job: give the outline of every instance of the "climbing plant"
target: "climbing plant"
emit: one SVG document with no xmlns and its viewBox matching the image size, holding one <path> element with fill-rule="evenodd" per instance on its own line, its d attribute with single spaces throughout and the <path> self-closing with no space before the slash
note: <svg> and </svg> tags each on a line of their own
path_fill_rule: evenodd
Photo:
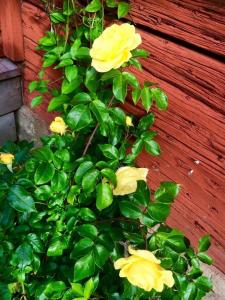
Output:
<svg viewBox="0 0 225 300">
<path fill-rule="evenodd" d="M 210 236 L 204 236 L 199 241 L 197 250 L 193 249 L 188 239 L 179 230 L 169 227 L 166 223 L 172 205 L 180 190 L 180 185 L 174 182 L 162 182 L 156 190 L 152 191 L 147 184 L 147 177 L 151 178 L 151 172 L 146 168 L 140 168 L 135 165 L 135 159 L 144 150 L 154 157 L 160 155 L 160 146 L 155 140 L 156 132 L 152 130 L 155 117 L 151 109 L 153 105 L 160 110 L 167 110 L 168 102 L 166 94 L 157 84 L 149 81 L 140 82 L 131 70 L 141 70 L 141 59 L 148 58 L 148 52 L 141 48 L 141 37 L 132 24 L 125 22 L 115 23 L 116 16 L 120 19 L 128 14 L 130 7 L 129 2 L 112 0 L 102 1 L 98 0 L 88 1 L 64 0 L 61 5 L 55 1 L 43 1 L 51 21 L 51 28 L 38 43 L 38 48 L 43 54 L 43 67 L 38 74 L 38 79 L 30 83 L 30 92 L 37 92 L 30 105 L 34 108 L 50 97 L 47 111 L 59 113 L 50 126 L 51 135 L 41 137 L 43 146 L 35 149 L 30 142 L 22 141 L 15 144 L 8 142 L 2 147 L 0 155 L 0 296 L 1 300 L 33 299 L 37 300 L 56 299 L 70 300 L 105 299 L 133 299 L 200 300 L 212 289 L 212 282 L 202 273 L 200 262 L 211 264 L 213 260 L 206 254 L 210 244 Z M 125 111 L 124 104 L 129 100 L 135 104 L 141 103 L 147 114 L 138 118 Z M 46 73 L 49 68 L 58 70 L 58 78 L 53 83 L 46 77 Z"/>
</svg>

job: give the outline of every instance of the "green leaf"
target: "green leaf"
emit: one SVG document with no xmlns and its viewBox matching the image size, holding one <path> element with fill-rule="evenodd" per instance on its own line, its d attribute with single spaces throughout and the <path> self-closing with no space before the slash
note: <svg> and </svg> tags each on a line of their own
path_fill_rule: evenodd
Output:
<svg viewBox="0 0 225 300">
<path fill-rule="evenodd" d="M 88 94 L 84 92 L 81 92 L 77 94 L 73 97 L 72 104 L 76 105 L 79 104 L 86 104 L 91 102 L 92 100 L 89 94 Z"/>
<path fill-rule="evenodd" d="M 96 238 L 98 234 L 98 230 L 97 230 L 96 226 L 89 224 L 85 224 L 78 226 L 77 229 L 78 234 L 83 237 L 88 237 L 92 239 L 95 239 Z"/>
<path fill-rule="evenodd" d="M 192 268 L 188 274 L 189 277 L 193 279 L 195 279 L 202 275 L 203 271 L 198 268 L 194 268 L 196 267 Z"/>
<path fill-rule="evenodd" d="M 53 160 L 53 153 L 51 149 L 47 146 L 43 146 L 45 147 L 35 149 L 33 152 L 33 156 L 38 160 L 43 161 L 47 161 L 49 162 Z"/>
<path fill-rule="evenodd" d="M 176 234 L 178 233 L 172 231 L 167 237 L 165 242 L 170 248 L 179 253 L 181 253 L 185 251 L 187 247 L 186 246 L 184 236 L 181 234 Z"/>
<path fill-rule="evenodd" d="M 111 188 L 109 184 L 105 183 L 99 183 L 96 189 L 97 191 L 96 205 L 97 209 L 101 211 L 102 210 L 108 207 L 112 204 L 113 200 L 113 196 Z"/>
<path fill-rule="evenodd" d="M 100 172 L 96 169 L 94 169 L 89 171 L 84 175 L 84 176 L 82 180 L 82 186 L 85 192 L 89 193 L 93 192 L 96 186 L 97 182 L 98 181 Z"/>
<path fill-rule="evenodd" d="M 82 285 L 77 283 L 71 283 L 72 289 L 72 290 L 76 295 L 77 296 L 83 296 L 84 294 L 84 290 Z M 73 298 L 72 300 L 74 300 Z"/>
<path fill-rule="evenodd" d="M 111 79 L 121 74 L 121 73 L 120 71 L 116 69 L 113 69 L 105 73 L 101 76 L 101 81 L 106 81 Z"/>
<path fill-rule="evenodd" d="M 13 185 L 10 189 L 7 198 L 8 202 L 11 207 L 20 212 L 28 212 L 28 213 L 36 210 L 35 208 L 35 204 L 33 199 L 27 191 L 21 186 L 17 185 Z"/>
<path fill-rule="evenodd" d="M 43 100 L 43 96 L 41 95 L 34 97 L 31 102 L 31 108 L 34 108 L 41 104 Z"/>
<path fill-rule="evenodd" d="M 101 8 L 101 4 L 100 0 L 93 0 L 86 6 L 85 11 L 92 13 L 99 11 Z"/>
<path fill-rule="evenodd" d="M 142 104 L 147 112 L 148 112 L 151 107 L 152 103 L 152 96 L 151 91 L 148 87 L 144 87 L 141 91 L 141 94 Z"/>
<path fill-rule="evenodd" d="M 76 39 L 71 47 L 70 52 L 71 55 L 74 60 L 76 57 L 77 52 L 81 45 L 81 41 L 80 39 Z"/>
<path fill-rule="evenodd" d="M 141 96 L 141 89 L 139 88 L 135 88 L 137 89 L 133 89 L 132 92 L 132 99 L 135 105 L 137 104 Z"/>
<path fill-rule="evenodd" d="M 54 175 L 51 181 L 51 188 L 53 192 L 61 192 L 65 190 L 63 189 L 66 189 L 68 185 L 68 179 L 67 174 L 63 171 L 57 171 Z"/>
<path fill-rule="evenodd" d="M 150 216 L 154 219 L 159 222 L 164 222 L 166 220 L 170 213 L 170 206 L 168 204 L 160 203 L 151 203 L 148 207 L 148 212 Z"/>
<path fill-rule="evenodd" d="M 112 8 L 114 8 L 118 6 L 118 2 L 117 4 L 116 0 L 106 0 L 106 3 L 107 7 Z"/>
<path fill-rule="evenodd" d="M 48 297 L 47 299 L 61 299 L 63 294 L 67 287 L 63 281 L 55 281 L 48 283 L 44 291 L 44 295 Z"/>
<path fill-rule="evenodd" d="M 211 237 L 208 235 L 203 236 L 199 241 L 198 244 L 198 252 L 203 252 L 208 250 L 210 246 L 211 242 Z"/>
<path fill-rule="evenodd" d="M 65 95 L 72 93 L 74 91 L 80 86 L 81 80 L 77 78 L 77 79 L 70 81 L 69 81 L 66 79 L 63 80 L 62 85 L 62 94 L 67 94 Z"/>
<path fill-rule="evenodd" d="M 36 185 L 39 185 L 44 184 L 50 181 L 53 177 L 55 173 L 55 169 L 52 164 L 45 162 L 47 163 L 41 163 L 37 169 L 34 175 L 34 180 Z"/>
<path fill-rule="evenodd" d="M 155 116 L 154 113 L 149 113 L 149 114 L 141 118 L 138 125 L 138 129 L 142 130 L 143 131 L 147 130 L 153 125 L 155 120 Z"/>
<path fill-rule="evenodd" d="M 118 9 L 117 14 L 119 19 L 124 17 L 128 14 L 130 7 L 130 5 L 128 3 L 124 2 L 119 2 L 118 5 Z"/>
<path fill-rule="evenodd" d="M 199 276 L 195 282 L 196 286 L 200 289 L 206 292 L 210 292 L 208 291 L 212 290 L 213 286 L 211 281 L 208 277 L 204 276 L 200 276 L 200 278 Z"/>
<path fill-rule="evenodd" d="M 67 241 L 61 236 L 59 237 L 53 238 L 51 241 L 47 251 L 47 256 L 53 257 L 57 256 L 61 256 L 63 253 L 64 249 L 66 249 L 68 245 L 67 246 Z"/>
<path fill-rule="evenodd" d="M 81 47 L 76 51 L 75 58 L 75 59 L 88 60 L 90 59 L 90 49 L 87 47 Z"/>
<path fill-rule="evenodd" d="M 122 75 L 123 74 L 121 74 L 116 77 L 114 77 L 113 82 L 113 93 L 116 99 L 124 103 L 126 95 L 127 95 L 127 84 Z"/>
<path fill-rule="evenodd" d="M 27 239 L 29 243 L 33 248 L 35 252 L 39 253 L 43 253 L 44 250 L 44 246 L 42 241 L 41 240 L 39 236 L 38 236 L 34 233 L 30 233 L 27 235 Z"/>
<path fill-rule="evenodd" d="M 86 161 L 82 163 L 81 163 L 77 170 L 75 174 L 75 179 L 76 183 L 81 184 L 83 176 L 91 169 L 94 167 L 93 163 L 90 161 Z"/>
<path fill-rule="evenodd" d="M 169 203 L 173 202 L 174 198 L 177 197 L 178 194 L 180 190 L 180 185 L 176 183 L 172 182 L 162 182 L 160 185 L 160 186 L 156 191 L 154 195 L 155 200 L 156 202 Z"/>
<path fill-rule="evenodd" d="M 194 300 L 196 295 L 197 290 L 195 284 L 191 282 L 190 284 L 189 282 L 185 290 L 183 295 L 182 300 Z"/>
<path fill-rule="evenodd" d="M 108 258 L 110 254 L 110 253 L 103 245 L 99 244 L 97 244 L 94 249 L 94 254 L 95 264 L 100 268 L 102 268 Z"/>
<path fill-rule="evenodd" d="M 71 66 L 67 66 L 65 69 L 65 75 L 68 81 L 71 82 L 75 80 L 78 76 L 78 67 L 75 65 L 69 65 Z"/>
<path fill-rule="evenodd" d="M 74 12 L 74 10 L 73 5 L 71 1 L 66 0 L 65 2 L 64 0 L 63 7 L 63 14 L 67 16 L 71 16 Z"/>
<path fill-rule="evenodd" d="M 119 155 L 118 149 L 116 147 L 109 144 L 105 144 L 103 145 L 99 145 L 100 150 L 101 150 L 105 157 L 109 158 L 110 159 L 118 159 Z"/>
<path fill-rule="evenodd" d="M 153 98 L 156 102 L 156 104 L 159 110 L 163 110 L 167 109 L 168 105 L 168 98 L 166 94 L 165 95 L 164 91 L 159 88 L 152 88 L 151 91 Z"/>
<path fill-rule="evenodd" d="M 154 156 L 156 156 L 160 155 L 160 147 L 158 143 L 153 140 L 145 139 L 144 142 L 145 148 L 147 152 Z"/>
<path fill-rule="evenodd" d="M 37 81 L 33 81 L 29 84 L 28 88 L 30 93 L 32 93 L 35 89 L 36 91 L 37 86 L 38 88 L 39 82 Z"/>
<path fill-rule="evenodd" d="M 19 268 L 23 269 L 27 266 L 31 264 L 33 260 L 33 252 L 32 248 L 28 243 L 24 242 L 23 244 L 18 247 L 13 255 L 12 260 L 13 265 L 17 265 Z"/>
<path fill-rule="evenodd" d="M 96 92 L 97 89 L 99 84 L 98 81 L 98 74 L 94 68 L 93 67 L 88 69 L 87 68 L 86 74 L 85 83 L 84 81 L 85 85 L 90 92 Z"/>
<path fill-rule="evenodd" d="M 201 262 L 202 260 L 202 262 L 207 264 L 210 265 L 213 263 L 213 259 L 205 253 L 204 252 L 200 252 L 197 254 L 197 258 L 198 257 Z"/>
<path fill-rule="evenodd" d="M 69 162 L 70 160 L 70 152 L 66 149 L 61 149 L 59 150 L 58 150 L 54 153 L 54 157 L 56 157 L 60 159 L 64 162 Z"/>
<path fill-rule="evenodd" d="M 147 58 L 149 56 L 149 52 L 144 49 L 135 49 L 131 51 L 132 55 L 132 57 L 140 57 Z"/>
<path fill-rule="evenodd" d="M 89 299 L 91 295 L 95 288 L 95 286 L 94 282 L 92 278 L 91 278 L 85 283 L 84 290 L 84 297 L 87 299 Z"/>
<path fill-rule="evenodd" d="M 116 124 L 121 125 L 125 125 L 126 119 L 126 115 L 123 110 L 117 107 L 113 108 L 112 107 L 109 111 L 112 116 L 113 116 L 113 120 L 114 120 Z"/>
<path fill-rule="evenodd" d="M 70 98 L 66 95 L 62 95 L 52 98 L 48 106 L 48 112 L 57 111 L 57 109 L 62 108 L 63 105 L 69 102 Z"/>
<path fill-rule="evenodd" d="M 134 74 L 133 74 L 129 72 L 124 72 L 122 73 L 124 80 L 125 78 L 126 82 L 135 88 L 138 88 L 139 86 L 139 82 Z"/>
<path fill-rule="evenodd" d="M 92 222 L 96 220 L 96 217 L 94 212 L 89 208 L 81 208 L 79 214 L 79 215 L 81 218 L 82 219 L 87 222 Z"/>
<path fill-rule="evenodd" d="M 55 67 L 54 68 L 54 69 L 58 69 L 63 67 L 72 66 L 73 64 L 73 60 L 70 58 L 63 58 L 65 59 L 61 59 L 60 63 Z"/>
<path fill-rule="evenodd" d="M 111 182 L 114 186 L 115 188 L 117 184 L 117 178 L 115 173 L 112 169 L 106 168 L 104 169 L 102 169 L 101 172 L 102 176 L 103 176 Z"/>
<path fill-rule="evenodd" d="M 65 18 L 63 14 L 59 12 L 54 12 L 50 14 L 50 18 L 52 22 L 56 24 L 65 22 Z"/>
<path fill-rule="evenodd" d="M 129 201 L 123 201 L 119 202 L 119 207 L 122 214 L 124 216 L 128 218 L 135 219 L 137 219 L 142 216 L 140 215 L 142 214 L 141 211 L 138 206 Z"/>
<path fill-rule="evenodd" d="M 82 104 L 79 104 L 77 105 L 71 109 L 67 116 L 67 123 L 70 127 L 72 129 L 75 131 L 78 131 L 86 127 L 92 123 L 92 119 L 91 114 L 89 109 L 86 105 Z"/>
<path fill-rule="evenodd" d="M 92 252 L 90 252 L 90 253 L 83 257 L 79 259 L 76 263 L 74 267 L 74 276 L 73 281 L 76 282 L 91 276 L 94 274 L 95 270 L 95 265 L 94 258 Z"/>
<path fill-rule="evenodd" d="M 75 243 L 75 245 L 73 251 L 71 253 L 71 258 L 76 259 L 76 258 L 85 255 L 88 251 L 89 253 L 90 249 L 94 246 L 94 244 L 93 240 L 87 237 L 84 238 L 78 241 L 80 242 Z"/>
<path fill-rule="evenodd" d="M 101 123 L 106 123 L 108 120 L 108 111 L 105 105 L 102 101 L 98 100 L 94 100 L 93 102 L 92 100 L 91 106 L 90 106 L 97 120 L 100 124 L 101 126 Z"/>
</svg>

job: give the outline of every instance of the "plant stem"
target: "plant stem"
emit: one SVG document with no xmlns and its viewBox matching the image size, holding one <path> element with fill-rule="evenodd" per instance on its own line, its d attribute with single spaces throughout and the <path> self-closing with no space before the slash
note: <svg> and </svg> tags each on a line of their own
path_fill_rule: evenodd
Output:
<svg viewBox="0 0 225 300">
<path fill-rule="evenodd" d="M 99 127 L 99 123 L 97 123 L 93 131 L 88 140 L 84 150 L 82 156 L 86 155 L 87 152 L 89 148 L 96 133 Z M 108 105 L 108 108 L 111 107 L 114 99 L 114 96 L 113 96 L 110 101 Z"/>
</svg>

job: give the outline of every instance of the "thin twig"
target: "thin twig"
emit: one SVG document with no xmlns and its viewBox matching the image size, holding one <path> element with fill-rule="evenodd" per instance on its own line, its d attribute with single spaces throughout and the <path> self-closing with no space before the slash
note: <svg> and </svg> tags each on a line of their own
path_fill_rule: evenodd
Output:
<svg viewBox="0 0 225 300">
<path fill-rule="evenodd" d="M 96 133 L 99 127 L 99 123 L 97 123 L 93 131 L 88 140 L 84 150 L 82 156 L 86 155 L 87 152 L 89 148 Z M 113 96 L 110 101 L 108 105 L 108 108 L 111 107 L 114 99 L 114 96 Z"/>
</svg>

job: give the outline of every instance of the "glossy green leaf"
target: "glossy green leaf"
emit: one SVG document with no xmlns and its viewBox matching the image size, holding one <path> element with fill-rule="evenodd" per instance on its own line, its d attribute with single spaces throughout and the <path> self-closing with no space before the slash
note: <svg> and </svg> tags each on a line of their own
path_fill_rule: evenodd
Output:
<svg viewBox="0 0 225 300">
<path fill-rule="evenodd" d="M 122 74 L 118 75 L 119 76 L 114 77 L 113 82 L 113 93 L 116 99 L 122 102 L 124 102 L 127 94 L 127 84 L 125 79 L 124 79 Z"/>
<path fill-rule="evenodd" d="M 160 203 L 151 203 L 148 207 L 148 212 L 150 216 L 154 219 L 159 222 L 164 222 L 167 218 L 170 212 L 170 206 L 168 204 Z"/>
<path fill-rule="evenodd" d="M 152 96 L 151 91 L 148 87 L 144 87 L 141 91 L 141 94 L 142 104 L 147 112 L 148 112 L 151 107 L 152 103 Z"/>
<path fill-rule="evenodd" d="M 109 158 L 110 159 L 118 159 L 119 155 L 119 153 L 116 147 L 109 144 L 104 144 L 106 145 L 99 145 L 100 150 L 101 150 L 105 157 Z"/>
<path fill-rule="evenodd" d="M 167 109 L 168 105 L 168 98 L 166 94 L 165 95 L 164 91 L 159 88 L 152 88 L 151 91 L 153 99 L 156 101 L 156 104 L 159 110 L 163 110 Z"/>
<path fill-rule="evenodd" d="M 108 258 L 110 254 L 110 253 L 103 245 L 99 244 L 97 244 L 94 249 L 94 254 L 95 264 L 100 268 L 102 268 L 106 262 L 106 261 Z"/>
<path fill-rule="evenodd" d="M 135 88 L 138 88 L 139 86 L 139 82 L 134 74 L 133 74 L 129 72 L 123 72 L 122 74 L 124 79 L 125 79 L 127 83 Z"/>
<path fill-rule="evenodd" d="M 115 173 L 112 169 L 106 168 L 104 169 L 102 169 L 101 172 L 102 176 L 103 176 L 111 182 L 114 186 L 115 188 L 117 184 L 117 178 Z"/>
<path fill-rule="evenodd" d="M 155 201 L 165 203 L 169 203 L 173 202 L 174 198 L 176 198 L 180 190 L 180 185 L 176 183 L 172 182 L 161 182 L 160 186 L 156 191 L 154 195 Z"/>
<path fill-rule="evenodd" d="M 72 93 L 74 91 L 80 86 L 81 80 L 77 78 L 77 79 L 70 81 L 69 81 L 66 79 L 63 80 L 62 85 L 62 94 L 67 94 L 65 95 Z"/>
<path fill-rule="evenodd" d="M 78 69 L 76 65 L 69 65 L 71 66 L 67 66 L 65 69 L 65 75 L 68 81 L 71 82 L 75 80 L 77 78 L 78 74 Z"/>
<path fill-rule="evenodd" d="M 98 87 L 98 79 L 99 77 L 97 71 L 93 68 L 89 68 L 91 69 L 87 69 L 86 74 L 85 83 L 84 81 L 85 85 L 90 92 L 96 92 L 96 91 Z"/>
<path fill-rule="evenodd" d="M 195 282 L 196 286 L 200 289 L 206 292 L 210 292 L 208 291 L 212 290 L 213 284 L 212 286 L 212 282 L 208 277 L 204 276 L 200 276 L 200 278 L 199 276 Z"/>
<path fill-rule="evenodd" d="M 82 180 L 82 186 L 85 192 L 89 193 L 93 192 L 95 188 L 99 178 L 100 173 L 97 169 L 93 169 L 93 170 L 88 171 L 84 176 Z"/>
<path fill-rule="evenodd" d="M 154 113 L 149 113 L 149 114 L 141 118 L 138 125 L 138 129 L 143 130 L 141 131 L 147 130 L 153 125 L 155 120 L 155 116 Z"/>
<path fill-rule="evenodd" d="M 27 243 L 25 242 L 19 246 L 15 251 L 12 258 L 12 263 L 15 267 L 15 265 L 22 269 L 23 269 L 27 266 L 31 264 L 33 259 L 33 252 L 32 247 Z"/>
<path fill-rule="evenodd" d="M 53 192 L 61 192 L 65 190 L 67 188 L 68 184 L 68 179 L 67 174 L 63 171 L 56 171 L 51 181 L 51 188 Z"/>
<path fill-rule="evenodd" d="M 31 108 L 34 108 L 41 104 L 43 100 L 43 96 L 41 95 L 34 97 L 31 102 Z"/>
<path fill-rule="evenodd" d="M 73 281 L 76 282 L 91 276 L 94 274 L 95 270 L 95 265 L 94 258 L 92 252 L 81 258 L 75 263 L 74 270 L 74 276 Z"/>
<path fill-rule="evenodd" d="M 11 207 L 20 212 L 31 212 L 36 210 L 34 201 L 31 195 L 21 186 L 17 185 L 13 185 L 10 189 L 7 197 L 9 204 Z"/>
<path fill-rule="evenodd" d="M 213 263 L 213 259 L 208 255 L 204 252 L 199 252 L 197 255 L 197 256 L 201 262 L 205 263 L 209 265 L 211 265 Z"/>
<path fill-rule="evenodd" d="M 96 238 L 98 234 L 98 230 L 97 230 L 96 226 L 95 226 L 91 224 L 84 224 L 77 227 L 77 232 L 78 232 L 80 236 L 84 237 L 88 237 L 92 239 L 95 239 Z"/>
<path fill-rule="evenodd" d="M 78 131 L 88 126 L 92 121 L 92 119 L 91 114 L 89 109 L 86 105 L 82 104 L 79 104 L 77 105 L 71 109 L 67 116 L 67 123 L 74 131 Z"/>
<path fill-rule="evenodd" d="M 39 185 L 44 184 L 50 181 L 53 177 L 55 173 L 55 169 L 52 164 L 45 162 L 47 163 L 41 163 L 37 169 L 34 175 L 34 178 L 35 184 Z"/>
<path fill-rule="evenodd" d="M 147 152 L 154 156 L 156 156 L 160 155 L 160 147 L 158 143 L 156 141 L 148 139 L 145 139 L 144 142 L 145 148 Z"/>
<path fill-rule="evenodd" d="M 61 109 L 63 105 L 69 102 L 69 97 L 66 95 L 62 95 L 52 98 L 48 106 L 48 110 L 49 112 L 56 111 L 59 109 Z"/>
<path fill-rule="evenodd" d="M 126 2 L 122 2 L 124 1 L 118 3 L 118 9 L 117 14 L 119 19 L 124 17 L 128 14 L 130 7 L 130 5 Z"/>
<path fill-rule="evenodd" d="M 84 238 L 83 238 L 76 243 L 75 242 L 74 248 L 71 253 L 71 258 L 75 259 L 84 255 L 91 250 L 91 249 L 94 245 L 94 244 L 93 240 L 87 237 L 86 237 Z"/>
<path fill-rule="evenodd" d="M 64 282 L 62 281 L 53 281 L 49 283 L 48 283 L 44 291 L 44 295 L 48 298 L 46 299 L 61 299 L 61 298 L 63 294 L 66 289 L 66 286 Z"/>
<path fill-rule="evenodd" d="M 137 219 L 142 216 L 140 215 L 142 214 L 140 208 L 131 202 L 129 201 L 123 201 L 119 202 L 119 207 L 122 214 L 124 216 L 128 218 L 135 219 Z"/>
<path fill-rule="evenodd" d="M 108 207 L 112 204 L 113 200 L 113 197 L 112 190 L 109 184 L 105 183 L 99 183 L 96 189 L 97 191 L 96 205 L 97 209 L 101 211 L 102 210 Z"/>
<path fill-rule="evenodd" d="M 201 252 L 207 251 L 209 249 L 211 242 L 211 237 L 208 235 L 203 236 L 199 241 L 198 244 L 198 251 Z"/>
<path fill-rule="evenodd" d="M 88 222 L 92 222 L 96 220 L 96 216 L 94 212 L 89 208 L 81 208 L 79 214 L 80 218 L 85 221 Z"/>
<path fill-rule="evenodd" d="M 91 169 L 94 167 L 93 163 L 90 161 L 86 161 L 82 163 L 81 163 L 77 170 L 75 174 L 75 179 L 76 183 L 81 184 L 83 176 Z"/>
<path fill-rule="evenodd" d="M 85 11 L 92 13 L 96 12 L 100 10 L 102 5 L 101 4 L 100 0 L 93 0 L 85 7 Z"/>
</svg>

